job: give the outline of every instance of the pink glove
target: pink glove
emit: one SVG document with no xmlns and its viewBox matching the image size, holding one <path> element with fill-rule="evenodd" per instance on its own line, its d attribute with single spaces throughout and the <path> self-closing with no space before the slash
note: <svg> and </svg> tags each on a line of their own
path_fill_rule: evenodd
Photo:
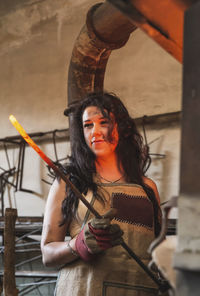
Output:
<svg viewBox="0 0 200 296">
<path fill-rule="evenodd" d="M 107 249 L 120 244 L 124 241 L 122 238 L 123 232 L 117 224 L 110 224 L 111 218 L 105 218 L 97 219 L 99 218 L 94 218 L 88 222 L 84 227 L 82 231 L 78 235 L 75 244 L 76 250 L 84 261 L 89 261 L 96 257 L 95 255 L 104 251 Z"/>
</svg>

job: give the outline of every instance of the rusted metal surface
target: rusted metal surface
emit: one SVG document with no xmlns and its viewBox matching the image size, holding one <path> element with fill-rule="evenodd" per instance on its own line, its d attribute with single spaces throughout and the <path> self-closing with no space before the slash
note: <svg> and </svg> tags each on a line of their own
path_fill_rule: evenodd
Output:
<svg viewBox="0 0 200 296">
<path fill-rule="evenodd" d="M 131 32 L 135 30 L 136 27 L 117 9 L 110 4 L 106 2 L 105 3 L 96 5 L 91 8 L 88 13 L 86 23 L 83 27 L 75 43 L 69 68 L 68 81 L 68 106 L 75 101 L 83 98 L 89 92 L 102 90 L 103 86 L 104 76 L 107 62 L 112 50 L 124 46 L 128 39 Z"/>
<path fill-rule="evenodd" d="M 157 42 L 168 52 L 176 58 L 180 62 L 182 62 L 183 32 L 184 16 L 185 11 L 197 0 L 167 0 L 163 1 L 151 0 L 131 0 L 127 1 L 117 0 L 109 0 L 106 2 L 94 5 L 88 12 L 86 23 L 83 27 L 75 42 L 68 73 L 68 106 L 72 104 L 74 101 L 82 99 L 89 92 L 102 90 L 103 86 L 105 71 L 108 59 L 113 49 L 119 48 L 125 45 L 131 33 L 138 27 L 148 34 L 152 38 Z"/>
<path fill-rule="evenodd" d="M 127 1 L 117 0 L 107 0 L 111 3 L 127 16 L 136 26 L 146 33 L 168 52 L 180 62 L 182 63 L 183 34 L 184 20 L 184 13 L 190 6 L 196 2 L 196 0 L 167 0 L 163 1 L 151 0 L 147 0 L 143 1 L 139 0 L 131 0 Z"/>
<path fill-rule="evenodd" d="M 14 209 L 7 208 L 5 212 L 5 221 L 4 240 L 4 244 L 5 248 L 4 255 L 4 275 L 3 279 L 4 295 L 7 296 L 16 296 L 18 295 L 18 291 L 16 287 L 15 276 L 15 223 L 17 216 L 17 211 L 18 210 Z"/>
</svg>

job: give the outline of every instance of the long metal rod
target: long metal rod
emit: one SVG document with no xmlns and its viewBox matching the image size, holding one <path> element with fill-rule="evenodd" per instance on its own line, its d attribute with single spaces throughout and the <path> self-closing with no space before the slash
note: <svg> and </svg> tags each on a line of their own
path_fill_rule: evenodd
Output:
<svg viewBox="0 0 200 296">
<path fill-rule="evenodd" d="M 16 239 L 15 243 L 17 243 L 17 242 L 22 240 L 27 237 L 41 230 L 39 229 L 41 228 L 36 228 L 38 229 L 35 229 L 32 231 L 23 235 L 17 239 Z"/>
<path fill-rule="evenodd" d="M 42 256 L 43 255 L 40 255 L 33 257 L 30 259 L 25 260 L 20 262 L 21 263 L 15 264 L 15 268 L 19 268 L 18 267 L 25 264 L 36 260 L 41 258 Z"/>
<path fill-rule="evenodd" d="M 11 122 L 24 139 L 40 156 L 54 171 L 56 174 L 58 176 L 68 185 L 75 194 L 94 215 L 97 218 L 102 218 L 101 216 L 94 208 L 79 191 L 74 185 L 60 169 L 53 162 L 53 161 L 48 158 L 44 153 L 37 145 L 28 135 L 13 115 L 12 114 L 9 118 Z M 159 287 L 160 291 L 165 291 L 169 289 L 169 285 L 165 283 L 164 285 L 149 269 L 141 260 L 130 248 L 124 241 L 121 245 L 128 253 L 143 269 Z"/>
</svg>

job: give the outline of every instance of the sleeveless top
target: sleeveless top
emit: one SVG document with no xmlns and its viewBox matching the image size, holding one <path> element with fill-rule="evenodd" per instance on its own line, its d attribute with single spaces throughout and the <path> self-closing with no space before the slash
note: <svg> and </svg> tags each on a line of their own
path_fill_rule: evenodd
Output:
<svg viewBox="0 0 200 296">
<path fill-rule="evenodd" d="M 85 262 L 80 258 L 62 267 L 58 277 L 55 294 L 57 296 L 149 296 L 158 295 L 157 286 L 141 267 L 129 255 L 122 246 L 116 246 L 101 253 L 91 262 Z M 92 192 L 88 192 L 86 198 L 101 215 L 105 214 L 112 206 L 118 208 L 118 213 L 111 223 L 115 223 L 119 225 L 124 232 L 123 238 L 125 242 L 142 261 L 147 266 L 151 258 L 147 251 L 150 244 L 155 237 L 154 232 L 153 205 L 140 185 L 132 184 L 110 183 L 101 183 L 99 187 L 99 193 L 104 196 L 105 201 L 104 205 L 93 197 Z M 86 222 L 94 217 L 80 200 L 76 216 L 70 224 L 69 231 L 72 238 L 78 234 Z"/>
</svg>

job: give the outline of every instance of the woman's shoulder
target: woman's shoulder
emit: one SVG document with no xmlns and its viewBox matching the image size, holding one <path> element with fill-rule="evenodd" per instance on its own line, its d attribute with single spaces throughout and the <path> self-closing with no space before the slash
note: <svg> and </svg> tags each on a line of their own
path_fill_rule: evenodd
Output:
<svg viewBox="0 0 200 296">
<path fill-rule="evenodd" d="M 147 177 L 144 176 L 143 179 L 144 183 L 151 188 L 154 192 L 158 202 L 160 205 L 160 198 L 156 183 L 151 179 Z"/>
<path fill-rule="evenodd" d="M 151 187 L 152 187 L 156 186 L 155 182 L 150 178 L 149 177 L 143 176 L 143 180 L 145 184 Z"/>
</svg>

